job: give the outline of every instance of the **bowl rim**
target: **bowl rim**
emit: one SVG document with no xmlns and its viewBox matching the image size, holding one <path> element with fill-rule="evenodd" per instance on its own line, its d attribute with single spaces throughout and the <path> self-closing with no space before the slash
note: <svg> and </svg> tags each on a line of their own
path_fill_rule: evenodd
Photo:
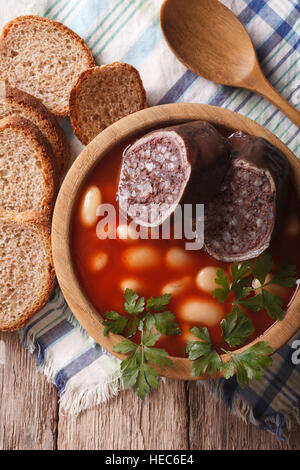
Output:
<svg viewBox="0 0 300 470">
<path fill-rule="evenodd" d="M 248 118 L 229 110 L 209 105 L 189 103 L 177 103 L 151 107 L 125 117 L 108 127 L 98 135 L 87 145 L 76 159 L 67 174 L 60 189 L 55 206 L 52 224 L 52 248 L 54 265 L 59 285 L 66 300 L 71 310 L 81 325 L 94 340 L 116 357 L 123 359 L 127 356 L 112 351 L 113 346 L 123 339 L 123 336 L 111 333 L 104 337 L 101 316 L 89 301 L 77 278 L 73 264 L 70 243 L 70 231 L 74 205 L 86 177 L 99 161 L 114 147 L 123 141 L 139 133 L 148 131 L 153 127 L 169 125 L 201 119 L 236 130 L 263 137 L 282 151 L 288 159 L 292 170 L 292 177 L 297 194 L 300 198 L 300 163 L 294 154 L 272 133 L 257 123 Z M 300 290 L 298 289 L 286 312 L 284 319 L 276 322 L 261 335 L 250 343 L 235 351 L 241 352 L 260 341 L 267 341 L 275 351 L 287 343 L 300 327 Z M 188 358 L 171 357 L 174 365 L 170 367 L 154 366 L 160 375 L 171 378 L 187 380 L 196 380 L 223 376 L 220 372 L 213 376 L 206 374 L 200 377 L 192 377 L 190 368 L 191 362 Z M 221 356 L 224 362 L 230 358 L 226 353 Z"/>
</svg>

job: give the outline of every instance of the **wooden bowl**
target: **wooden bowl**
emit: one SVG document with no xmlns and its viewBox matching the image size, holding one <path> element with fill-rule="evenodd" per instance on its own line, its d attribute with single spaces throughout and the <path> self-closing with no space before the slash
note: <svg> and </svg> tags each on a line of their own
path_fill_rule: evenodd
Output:
<svg viewBox="0 0 300 470">
<path fill-rule="evenodd" d="M 86 177 L 101 158 L 115 146 L 124 140 L 139 133 L 148 131 L 152 128 L 193 120 L 201 119 L 264 138 L 282 150 L 288 159 L 292 168 L 293 180 L 297 193 L 300 199 L 300 163 L 292 153 L 278 138 L 258 124 L 243 116 L 225 109 L 207 105 L 197 104 L 168 104 L 149 108 L 128 116 L 115 123 L 99 134 L 81 153 L 73 164 L 64 181 L 58 196 L 53 217 L 52 232 L 52 242 L 54 262 L 57 278 L 65 298 L 70 308 L 84 329 L 102 346 L 111 353 L 122 359 L 126 357 L 112 351 L 113 346 L 120 341 L 123 337 L 110 333 L 107 337 L 102 334 L 102 320 L 100 315 L 90 303 L 78 280 L 74 269 L 70 247 L 70 227 L 74 205 L 82 185 Z M 287 311 L 283 321 L 278 321 L 273 325 L 262 335 L 248 345 L 238 350 L 242 351 L 258 341 L 266 340 L 275 351 L 282 346 L 295 334 L 300 327 L 300 289 Z M 160 375 L 172 378 L 188 380 L 194 380 L 200 378 L 191 376 L 190 368 L 191 362 L 184 358 L 172 357 L 174 367 L 156 367 Z M 221 357 L 226 361 L 226 354 Z M 201 379 L 211 377 L 206 375 Z"/>
</svg>

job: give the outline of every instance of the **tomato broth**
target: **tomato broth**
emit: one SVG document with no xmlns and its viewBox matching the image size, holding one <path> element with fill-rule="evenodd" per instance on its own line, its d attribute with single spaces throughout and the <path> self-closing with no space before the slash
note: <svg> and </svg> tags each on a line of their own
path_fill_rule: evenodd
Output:
<svg viewBox="0 0 300 470">
<path fill-rule="evenodd" d="M 126 239 L 99 239 L 96 232 L 97 221 L 90 226 L 86 226 L 82 221 L 81 213 L 84 196 L 91 187 L 97 187 L 101 193 L 101 203 L 115 205 L 118 220 L 118 205 L 116 201 L 116 195 L 120 165 L 123 151 L 134 139 L 113 149 L 96 165 L 84 182 L 74 209 L 71 233 L 72 256 L 78 278 L 88 298 L 100 315 L 107 311 L 113 310 L 125 314 L 123 307 L 124 299 L 123 295 L 125 287 L 130 287 L 144 297 L 158 296 L 168 291 L 168 284 L 176 285 L 168 309 L 174 313 L 182 331 L 182 335 L 169 337 L 162 335 L 156 346 L 165 348 L 172 356 L 185 357 L 185 341 L 193 338 L 188 330 L 193 326 L 207 326 L 216 349 L 222 347 L 220 320 L 230 312 L 232 307 L 232 299 L 222 304 L 212 297 L 211 291 L 202 289 L 201 276 L 197 278 L 200 271 L 208 267 L 208 280 L 212 278 L 213 268 L 222 268 L 229 273 L 230 263 L 220 262 L 209 256 L 203 249 L 196 251 L 185 251 L 186 240 L 178 240 L 171 236 L 169 240 L 157 239 L 138 240 Z M 300 222 L 296 212 L 299 206 L 291 195 L 284 226 L 271 245 L 270 250 L 275 262 L 286 261 L 297 266 L 297 278 L 300 271 Z M 244 309 L 245 313 L 251 318 L 255 330 L 249 338 L 249 342 L 264 333 L 274 322 L 265 311 L 254 312 Z M 286 308 L 296 289 L 276 286 L 276 293 L 281 296 Z M 206 313 L 200 321 L 196 311 L 201 310 Z"/>
</svg>

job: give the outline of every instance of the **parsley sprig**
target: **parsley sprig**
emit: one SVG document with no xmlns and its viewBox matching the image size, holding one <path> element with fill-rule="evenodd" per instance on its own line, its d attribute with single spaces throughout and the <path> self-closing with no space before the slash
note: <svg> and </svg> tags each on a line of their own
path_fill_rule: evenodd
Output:
<svg viewBox="0 0 300 470">
<path fill-rule="evenodd" d="M 151 297 L 145 303 L 145 298 L 141 297 L 130 289 L 126 289 L 124 295 L 124 311 L 131 316 L 125 316 L 113 311 L 105 312 L 104 316 L 108 319 L 103 321 L 104 330 L 103 328 L 104 336 L 111 332 L 119 334 L 126 334 L 127 338 L 122 340 L 120 343 L 113 347 L 113 351 L 123 354 L 128 354 L 128 357 L 121 362 L 121 369 L 125 389 L 133 387 L 138 396 L 143 399 L 152 388 L 157 388 L 157 381 L 158 373 L 150 364 L 165 366 L 172 366 L 173 363 L 164 349 L 156 348 L 155 345 L 161 336 L 161 334 L 169 335 L 177 335 L 181 333 L 178 324 L 175 319 L 175 315 L 165 309 L 170 302 L 171 294 L 166 294 L 157 298 Z M 141 334 L 139 345 L 128 338 L 134 335 L 139 330 Z"/>
<path fill-rule="evenodd" d="M 274 352 L 272 348 L 264 340 L 256 343 L 241 353 L 235 353 L 230 351 L 222 350 L 230 356 L 230 360 L 222 364 L 222 370 L 226 379 L 231 378 L 236 370 L 237 381 L 242 388 L 249 384 L 250 380 L 254 379 L 259 380 L 263 379 L 264 370 L 268 369 L 272 363 L 272 358 L 268 356 Z"/>
<path fill-rule="evenodd" d="M 217 269 L 217 275 L 215 282 L 221 286 L 215 289 L 211 294 L 221 303 L 225 301 L 231 292 L 235 293 L 235 298 L 233 302 L 233 311 L 238 313 L 240 321 L 241 319 L 242 311 L 239 306 L 243 306 L 252 311 L 257 312 L 261 310 L 266 310 L 270 317 L 282 320 L 284 313 L 282 308 L 283 304 L 282 298 L 265 288 L 271 284 L 276 284 L 287 287 L 293 287 L 296 283 L 295 275 L 296 271 L 296 267 L 285 262 L 280 263 L 275 273 L 268 276 L 274 267 L 274 262 L 270 254 L 266 253 L 254 261 L 247 261 L 240 264 L 236 262 L 231 265 L 231 283 L 229 277 L 223 269 Z M 252 286 L 253 279 L 257 279 L 260 284 L 256 287 Z"/>
<path fill-rule="evenodd" d="M 124 354 L 130 354 L 126 359 L 121 362 L 122 375 L 125 389 L 127 389 L 133 386 L 134 390 L 141 399 L 144 399 L 147 393 L 153 388 L 153 389 L 157 388 L 158 382 L 157 383 L 158 372 L 148 363 L 168 366 L 172 366 L 173 363 L 164 349 L 156 348 L 154 346 L 161 335 L 159 333 L 155 334 L 151 334 L 143 329 L 143 325 L 141 325 L 141 340 L 140 344 L 137 344 L 128 339 L 124 339 L 117 345 L 113 347 L 113 351 Z"/>
<path fill-rule="evenodd" d="M 296 283 L 295 275 L 296 267 L 285 262 L 280 264 L 274 274 L 270 274 L 274 267 L 274 263 L 270 254 L 266 253 L 254 261 L 248 261 L 241 263 L 234 262 L 231 266 L 231 281 L 223 269 L 217 269 L 217 275 L 215 281 L 220 287 L 216 288 L 211 294 L 221 303 L 226 301 L 230 293 L 234 294 L 233 306 L 231 311 L 220 323 L 223 341 L 230 347 L 234 348 L 243 344 L 247 341 L 254 329 L 252 321 L 242 310 L 243 306 L 255 312 L 265 309 L 271 318 L 282 319 L 284 313 L 282 309 L 283 303 L 281 298 L 265 288 L 270 284 L 276 284 L 287 287 L 293 287 Z M 271 347 L 264 341 L 257 342 L 241 353 L 232 352 L 222 348 L 222 352 L 229 354 L 229 360 L 223 363 L 220 355 L 213 347 L 207 328 L 193 328 L 189 331 L 199 340 L 187 341 L 186 351 L 189 358 L 192 362 L 191 369 L 194 376 L 202 375 L 207 372 L 212 375 L 219 371 L 223 372 L 225 378 L 231 378 L 236 371 L 238 384 L 244 388 L 252 378 L 259 380 L 263 377 L 263 371 L 271 365 L 272 359 L 268 356 L 274 352 Z M 258 287 L 253 286 L 253 279 L 257 279 L 259 283 Z"/>
<path fill-rule="evenodd" d="M 222 362 L 220 354 L 213 348 L 208 330 L 204 327 L 200 328 L 194 327 L 189 331 L 200 341 L 187 341 L 186 351 L 190 360 L 192 361 L 191 370 L 193 376 L 200 376 L 208 372 L 211 376 L 219 372 L 223 372 L 225 378 L 227 379 L 231 377 L 236 373 L 238 383 L 243 388 L 248 385 L 251 379 L 261 380 L 263 376 L 263 370 L 267 370 L 270 366 L 273 360 L 268 356 L 273 353 L 273 349 L 266 342 L 262 341 L 257 343 L 240 353 L 229 351 L 222 349 L 223 352 L 229 354 L 229 360 L 226 362 Z"/>
<path fill-rule="evenodd" d="M 104 316 L 108 319 L 103 321 L 104 330 L 103 331 L 106 337 L 109 331 L 118 334 L 126 334 L 126 337 L 132 337 L 137 331 L 142 320 L 145 324 L 149 332 L 153 326 L 161 333 L 167 335 L 177 335 L 181 333 L 178 323 L 175 320 L 175 315 L 169 311 L 165 311 L 166 306 L 170 303 L 171 295 L 167 294 L 155 298 L 153 297 L 149 298 L 146 303 L 144 297 L 140 297 L 137 293 L 127 288 L 124 294 L 125 301 L 123 305 L 126 313 L 131 315 L 129 318 L 114 311 L 105 312 Z"/>
</svg>

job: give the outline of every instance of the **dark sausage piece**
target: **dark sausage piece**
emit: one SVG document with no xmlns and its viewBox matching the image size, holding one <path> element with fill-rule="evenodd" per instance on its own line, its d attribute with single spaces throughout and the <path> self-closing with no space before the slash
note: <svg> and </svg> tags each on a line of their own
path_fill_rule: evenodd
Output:
<svg viewBox="0 0 300 470">
<path fill-rule="evenodd" d="M 229 139 L 233 149 L 232 158 L 232 164 L 225 178 L 218 195 L 205 207 L 205 246 L 208 253 L 216 259 L 224 261 L 241 261 L 253 258 L 260 255 L 269 246 L 275 225 L 279 224 L 286 198 L 289 176 L 289 163 L 281 151 L 269 143 L 265 139 L 236 132 Z"/>
<path fill-rule="evenodd" d="M 127 214 L 137 223 L 144 226 L 154 227 L 164 222 L 174 211 L 179 203 L 206 203 L 214 197 L 218 190 L 229 166 L 231 147 L 229 143 L 212 125 L 205 121 L 195 121 L 178 125 L 153 131 L 138 140 L 124 151 L 117 195 L 120 209 Z"/>
</svg>

